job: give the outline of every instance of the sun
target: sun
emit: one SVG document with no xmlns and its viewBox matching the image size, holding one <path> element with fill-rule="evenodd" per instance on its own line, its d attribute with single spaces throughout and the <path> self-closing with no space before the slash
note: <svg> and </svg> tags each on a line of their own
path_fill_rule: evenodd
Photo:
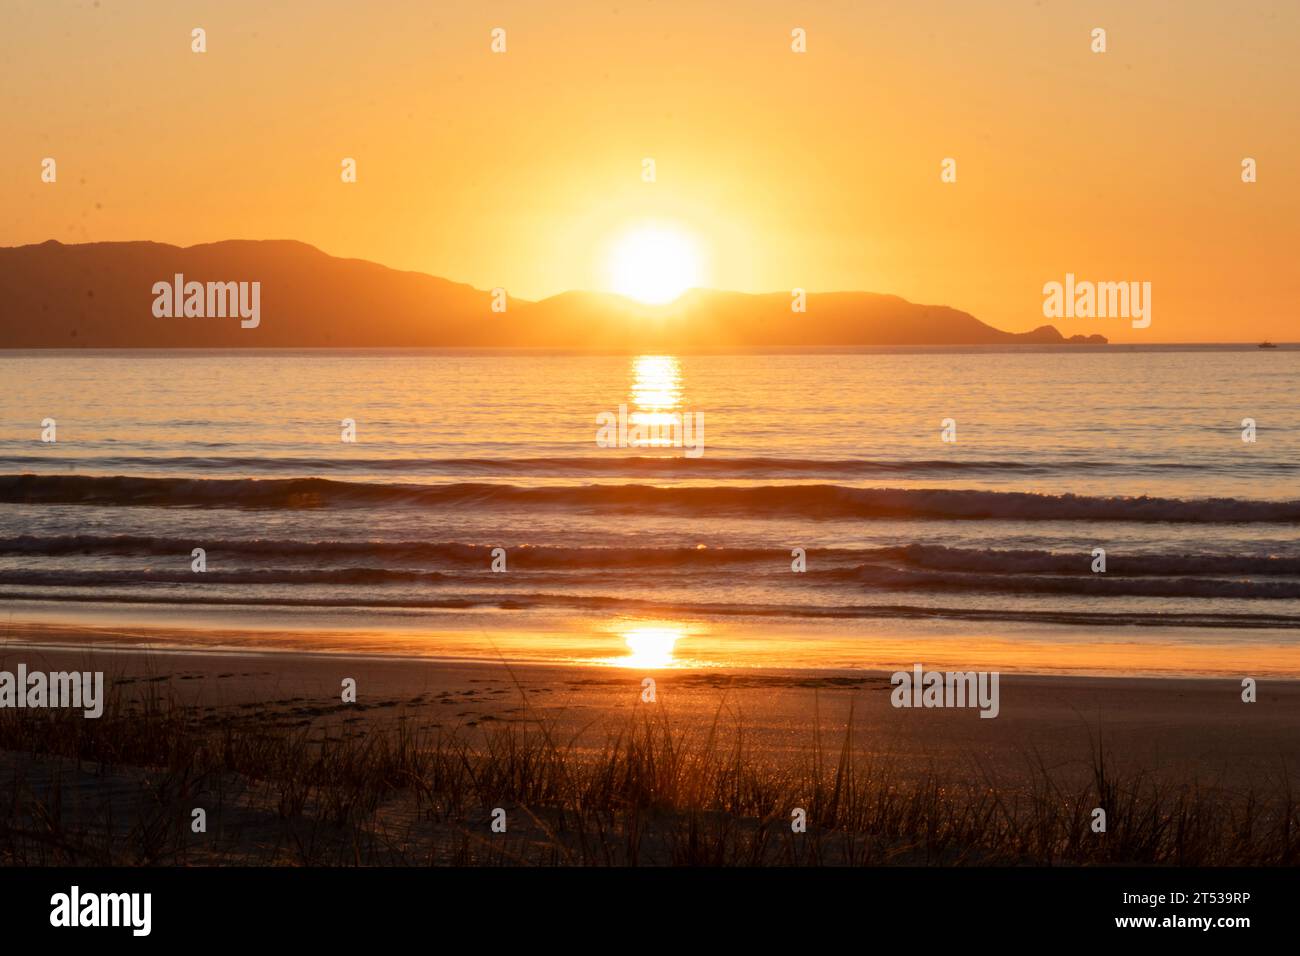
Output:
<svg viewBox="0 0 1300 956">
<path fill-rule="evenodd" d="M 672 301 L 689 289 L 700 284 L 700 257 L 697 245 L 688 235 L 672 227 L 646 225 L 637 227 L 625 233 L 613 244 L 608 262 L 609 284 L 612 291 L 648 304 L 664 304 Z"/>
</svg>

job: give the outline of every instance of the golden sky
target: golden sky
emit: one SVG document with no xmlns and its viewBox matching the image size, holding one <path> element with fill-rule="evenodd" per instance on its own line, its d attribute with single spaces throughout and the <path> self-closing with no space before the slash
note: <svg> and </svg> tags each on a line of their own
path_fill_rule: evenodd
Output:
<svg viewBox="0 0 1300 956">
<path fill-rule="evenodd" d="M 745 291 L 866 289 L 963 309 L 998 327 L 1020 331 L 1042 324 L 1043 284 L 1073 272 L 1080 280 L 1152 282 L 1152 325 L 1139 331 L 1120 319 L 1053 319 L 1065 334 L 1098 332 L 1128 342 L 1299 339 L 1300 111 L 1296 109 L 1300 5 L 1292 0 L 1086 2 L 679 2 L 668 0 L 589 2 L 147 2 L 140 0 L 6 0 L 1 7 L 0 243 L 152 239 L 185 245 L 229 238 L 299 238 L 335 255 L 365 258 L 535 299 L 571 288 L 609 288 L 609 249 L 639 222 L 665 223 L 693 240 L 703 285 Z M 358 182 L 340 182 L 341 158 L 357 159 Z M 1258 183 L 1241 182 L 1242 157 L 1258 160 Z M 1090 52 L 1092 28 L 1107 29 L 1107 53 Z M 207 53 L 191 53 L 191 28 L 207 30 Z M 56 158 L 58 182 L 40 182 L 40 161 Z M 490 52 L 492 28 L 506 29 L 507 53 Z M 957 183 L 939 181 L 944 157 L 957 160 Z M 807 30 L 807 53 L 790 51 L 792 28 Z M 642 182 L 642 159 L 655 159 L 656 182 Z"/>
</svg>

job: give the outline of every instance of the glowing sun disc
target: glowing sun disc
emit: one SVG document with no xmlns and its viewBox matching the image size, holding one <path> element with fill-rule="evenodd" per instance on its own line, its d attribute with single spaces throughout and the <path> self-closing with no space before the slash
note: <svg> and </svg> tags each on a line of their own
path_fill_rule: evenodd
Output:
<svg viewBox="0 0 1300 956">
<path fill-rule="evenodd" d="M 664 304 L 672 301 L 689 289 L 700 284 L 700 257 L 695 243 L 686 235 L 670 228 L 647 226 L 629 231 L 614 243 L 608 265 L 610 287 L 615 292 L 648 304 Z"/>
</svg>

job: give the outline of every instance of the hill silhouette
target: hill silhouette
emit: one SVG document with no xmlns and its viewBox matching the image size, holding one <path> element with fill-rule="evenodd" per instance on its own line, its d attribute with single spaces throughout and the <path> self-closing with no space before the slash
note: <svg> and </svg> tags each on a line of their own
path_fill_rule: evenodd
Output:
<svg viewBox="0 0 1300 956">
<path fill-rule="evenodd" d="M 1067 341 L 1049 324 L 1019 335 L 999 330 L 951 307 L 914 304 L 896 296 L 861 292 L 808 294 L 806 313 L 792 313 L 790 293 L 753 294 L 693 289 L 668 306 L 650 307 L 613 294 L 572 291 L 538 301 L 508 298 L 506 312 L 492 312 L 493 293 L 426 274 L 396 270 L 368 261 L 333 257 L 305 243 L 286 240 L 234 240 L 184 247 L 146 241 L 69 244 L 51 242 L 0 249 L 0 348 L 28 348 L 530 347 L 587 350 L 713 350 L 754 347 L 840 347 L 889 345 L 1053 344 Z M 186 282 L 260 282 L 260 320 L 254 328 L 243 328 L 238 317 L 156 317 L 154 284 L 171 283 L 178 272 Z"/>
</svg>

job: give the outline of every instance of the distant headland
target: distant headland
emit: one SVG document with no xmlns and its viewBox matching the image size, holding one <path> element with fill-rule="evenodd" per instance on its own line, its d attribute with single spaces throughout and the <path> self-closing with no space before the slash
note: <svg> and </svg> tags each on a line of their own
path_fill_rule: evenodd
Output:
<svg viewBox="0 0 1300 956">
<path fill-rule="evenodd" d="M 695 288 L 668 305 L 650 306 L 614 294 L 574 291 L 535 301 L 513 298 L 507 290 L 482 290 L 423 273 L 399 271 L 369 261 L 333 257 L 305 243 L 286 240 L 234 240 L 184 247 L 145 241 L 67 244 L 52 242 L 0 249 L 0 348 L 180 348 L 441 347 L 709 351 L 744 348 L 903 346 L 1106 344 L 1104 335 L 1065 337 L 1051 324 L 1021 334 L 1001 331 L 954 307 L 915 304 L 893 295 L 859 292 L 807 293 L 804 311 L 793 311 L 791 293 L 748 294 Z"/>
</svg>

